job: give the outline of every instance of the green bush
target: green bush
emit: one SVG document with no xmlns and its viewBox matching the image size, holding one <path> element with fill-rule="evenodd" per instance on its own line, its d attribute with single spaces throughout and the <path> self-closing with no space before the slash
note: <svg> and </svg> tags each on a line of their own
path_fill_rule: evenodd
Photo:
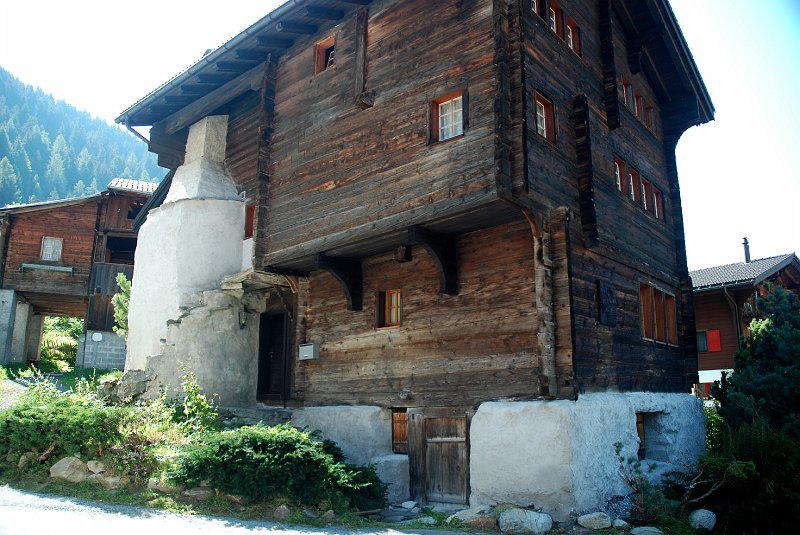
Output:
<svg viewBox="0 0 800 535">
<path fill-rule="evenodd" d="M 41 453 L 49 450 L 69 455 L 80 453 L 93 456 L 119 442 L 121 438 L 119 431 L 120 410 L 76 403 L 67 396 L 63 396 L 39 405 L 24 402 L 0 413 L 0 452 L 5 453 L 12 451 L 17 452 L 34 451 Z"/>
<path fill-rule="evenodd" d="M 253 426 L 206 435 L 204 443 L 186 446 L 173 460 L 166 473 L 168 480 L 176 484 L 196 485 L 207 478 L 214 487 L 229 493 L 256 498 L 268 498 L 287 497 L 299 503 L 314 504 L 325 502 L 339 510 L 349 506 L 371 507 L 384 505 L 385 489 L 372 470 L 347 466 L 335 460 L 324 444 L 306 433 L 288 426 L 265 427 Z"/>
</svg>

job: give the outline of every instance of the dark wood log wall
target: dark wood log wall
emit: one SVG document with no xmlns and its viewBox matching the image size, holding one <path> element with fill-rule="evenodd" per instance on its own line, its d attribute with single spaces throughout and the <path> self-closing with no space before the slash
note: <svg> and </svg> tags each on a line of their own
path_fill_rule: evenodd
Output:
<svg viewBox="0 0 800 535">
<path fill-rule="evenodd" d="M 312 275 L 308 289 L 307 306 L 298 339 L 320 343 L 320 360 L 297 363 L 293 395 L 307 404 L 376 404 L 384 406 L 473 406 L 488 399 L 533 398 L 540 396 L 540 367 L 537 353 L 533 245 L 530 229 L 522 222 L 460 236 L 456 242 L 460 275 L 459 296 L 439 294 L 434 263 L 421 247 L 412 247 L 412 262 L 398 263 L 391 253 L 364 259 L 365 302 L 363 311 L 348 313 L 342 289 L 330 274 L 322 273 Z M 376 292 L 389 289 L 401 289 L 401 325 L 396 328 L 376 328 Z"/>
<path fill-rule="evenodd" d="M 88 199 L 85 203 L 14 215 L 9 233 L 3 284 L 3 288 L 45 294 L 49 293 L 76 296 L 87 296 L 92 261 L 98 205 L 97 199 Z M 61 260 L 57 262 L 45 262 L 40 259 L 42 238 L 46 236 L 63 239 Z M 33 269 L 22 271 L 22 263 L 47 264 L 74 268 L 72 273 L 49 271 Z"/>
<path fill-rule="evenodd" d="M 666 166 L 666 151 L 661 132 L 660 106 L 644 73 L 631 74 L 627 49 L 627 37 L 613 9 L 610 13 L 614 60 L 610 62 L 608 40 L 604 45 L 599 21 L 604 2 L 595 0 L 559 1 L 559 6 L 580 26 L 582 55 L 577 57 L 546 23 L 522 3 L 522 34 L 527 100 L 528 148 L 527 153 L 529 194 L 538 212 L 545 214 L 560 206 L 568 207 L 574 220 L 569 226 L 570 274 L 574 351 L 574 371 L 580 392 L 605 389 L 683 391 L 687 385 L 683 349 L 641 340 L 638 283 L 648 282 L 675 293 L 680 300 L 676 238 L 669 197 L 670 189 Z M 617 154 L 664 192 L 666 221 L 660 221 L 617 191 L 613 171 L 613 157 Z M 618 99 L 622 100 L 622 78 L 628 79 L 654 108 L 655 128 L 651 130 L 621 102 L 610 118 L 607 89 L 614 86 L 608 76 L 616 68 Z M 534 93 L 539 92 L 554 102 L 557 132 L 554 144 L 535 134 Z M 612 326 L 599 323 L 599 283 L 612 287 L 616 303 L 616 323 Z"/>
<path fill-rule="evenodd" d="M 369 5 L 365 90 L 374 96 L 374 105 L 363 109 L 354 102 L 353 75 L 359 68 L 356 51 L 360 42 L 358 16 L 354 16 L 327 32 L 336 36 L 336 65 L 314 77 L 313 42 L 296 48 L 278 62 L 275 105 L 275 129 L 272 135 L 269 208 L 267 231 L 269 263 L 274 264 L 307 250 L 326 250 L 342 240 L 368 239 L 378 232 L 389 232 L 470 206 L 486 202 L 488 192 L 494 190 L 494 83 L 491 2 L 455 0 L 431 2 L 421 1 L 402 2 L 377 1 Z M 428 144 L 429 115 L 432 99 L 457 90 L 467 90 L 469 98 L 469 127 L 464 137 L 441 143 Z"/>
</svg>

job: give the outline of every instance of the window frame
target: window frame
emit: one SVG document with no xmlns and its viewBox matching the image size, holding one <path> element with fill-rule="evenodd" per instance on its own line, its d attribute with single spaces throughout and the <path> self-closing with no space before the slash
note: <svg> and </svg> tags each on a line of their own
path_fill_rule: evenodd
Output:
<svg viewBox="0 0 800 535">
<path fill-rule="evenodd" d="M 574 20 L 567 15 L 565 27 L 565 40 L 568 46 L 574 53 L 580 57 L 582 55 L 581 48 L 581 35 L 580 28 Z"/>
<path fill-rule="evenodd" d="M 536 113 L 536 133 L 551 143 L 556 144 L 556 130 L 555 111 L 553 102 L 537 90 L 534 95 L 534 101 Z M 543 123 L 540 126 L 540 118 Z"/>
<path fill-rule="evenodd" d="M 468 94 L 467 90 L 457 90 L 445 94 L 432 100 L 430 107 L 430 143 L 432 144 L 456 139 L 465 135 L 468 128 Z M 454 130 L 455 133 L 444 138 L 441 137 L 441 118 L 442 108 L 451 103 L 460 99 L 460 122 L 458 129 Z M 454 111 L 449 113 L 454 116 Z"/>
<path fill-rule="evenodd" d="M 640 333 L 643 340 L 674 346 L 678 346 L 677 319 L 677 302 L 676 295 L 659 287 L 644 281 L 640 281 L 639 295 L 640 313 Z"/>
<path fill-rule="evenodd" d="M 555 2 L 551 0 L 548 4 L 548 19 L 547 17 L 548 26 L 557 36 L 563 40 L 565 40 L 563 9 Z"/>
<path fill-rule="evenodd" d="M 395 328 L 401 326 L 402 316 L 402 297 L 400 288 L 380 291 L 377 293 L 376 318 L 376 324 L 378 328 Z M 394 314 L 394 319 L 391 318 Z"/>
<path fill-rule="evenodd" d="M 40 249 L 40 260 L 48 262 L 60 262 L 63 255 L 63 238 L 50 236 L 43 236 L 41 240 Z M 49 247 L 46 245 L 49 244 L 58 244 L 57 248 Z M 51 254 L 55 250 L 57 254 Z M 51 257 L 55 255 L 55 259 Z M 47 257 L 45 256 L 47 252 Z"/>
<path fill-rule="evenodd" d="M 314 74 L 315 76 L 320 74 L 335 66 L 336 62 L 336 58 L 335 54 L 336 50 L 336 34 L 334 33 L 324 39 L 316 42 L 314 46 Z M 327 54 L 330 49 L 330 56 Z"/>
<path fill-rule="evenodd" d="M 699 353 L 712 353 L 721 352 L 722 350 L 721 336 L 720 329 L 705 329 L 697 331 L 697 348 Z M 703 343 L 701 343 L 701 335 L 702 337 Z"/>
</svg>

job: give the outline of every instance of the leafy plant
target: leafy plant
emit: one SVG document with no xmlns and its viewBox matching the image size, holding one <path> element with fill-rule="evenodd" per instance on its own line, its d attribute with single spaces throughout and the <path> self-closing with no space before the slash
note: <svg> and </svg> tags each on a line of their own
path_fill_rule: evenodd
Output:
<svg viewBox="0 0 800 535">
<path fill-rule="evenodd" d="M 70 371 L 74 367 L 79 338 L 82 333 L 84 321 L 79 318 L 55 317 L 46 317 L 44 320 L 39 367 L 44 371 L 61 372 Z"/>
<path fill-rule="evenodd" d="M 185 394 L 183 402 L 184 428 L 188 434 L 201 433 L 216 427 L 218 416 L 217 410 L 201 391 L 199 383 L 194 373 L 190 371 L 185 371 L 183 377 L 182 387 Z"/>
<path fill-rule="evenodd" d="M 195 485 L 207 478 L 214 487 L 230 493 L 256 498 L 287 497 L 303 504 L 315 504 L 326 502 L 339 510 L 351 502 L 363 506 L 383 505 L 385 490 L 372 470 L 350 467 L 335 461 L 332 455 L 325 451 L 325 446 L 307 433 L 288 426 L 265 427 L 261 425 L 241 428 L 208 435 L 203 443 L 189 445 L 178 454 L 166 472 L 168 480 L 178 484 Z"/>
<path fill-rule="evenodd" d="M 643 469 L 641 460 L 633 457 L 625 458 L 622 454 L 622 444 L 618 442 L 614 444 L 621 475 L 632 491 L 632 503 L 628 518 L 632 523 L 646 524 L 657 520 L 666 521 L 669 517 L 677 515 L 678 503 L 666 497 L 662 489 L 651 482 L 647 475 L 656 468 L 652 465 L 647 466 L 647 473 Z"/>
<path fill-rule="evenodd" d="M 127 340 L 128 326 L 128 314 L 131 291 L 131 283 L 127 278 L 124 273 L 117 273 L 116 282 L 121 291 L 112 295 L 112 303 L 114 310 L 114 316 L 115 324 L 112 328 L 117 335 Z"/>
</svg>

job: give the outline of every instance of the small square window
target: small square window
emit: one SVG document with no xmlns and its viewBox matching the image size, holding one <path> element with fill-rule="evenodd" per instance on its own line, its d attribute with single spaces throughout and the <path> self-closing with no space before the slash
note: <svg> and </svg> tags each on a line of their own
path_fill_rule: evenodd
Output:
<svg viewBox="0 0 800 535">
<path fill-rule="evenodd" d="M 465 126 L 465 100 L 463 92 L 457 92 L 438 98 L 433 101 L 431 118 L 432 126 L 432 141 L 442 141 L 463 135 Z"/>
<path fill-rule="evenodd" d="M 653 213 L 655 217 L 659 220 L 663 218 L 662 209 L 663 197 L 662 193 L 659 189 L 654 187 L 653 190 Z"/>
<path fill-rule="evenodd" d="M 327 38 L 315 44 L 315 67 L 314 71 L 315 75 L 320 73 L 335 65 L 335 35 L 332 35 Z"/>
<path fill-rule="evenodd" d="M 399 289 L 394 290 L 388 290 L 378 293 L 377 312 L 377 327 L 384 327 L 399 326 L 401 315 L 401 293 Z"/>
<path fill-rule="evenodd" d="M 539 14 L 539 1 L 541 0 L 531 0 L 531 9 L 535 14 Z"/>
<path fill-rule="evenodd" d="M 645 283 L 640 283 L 640 292 L 641 336 L 645 339 L 665 343 L 672 345 L 677 345 L 677 318 L 676 301 L 674 295 L 658 289 Z"/>
<path fill-rule="evenodd" d="M 570 18 L 567 18 L 566 31 L 566 41 L 569 48 L 576 54 L 580 56 L 581 55 L 580 38 L 580 30 L 576 23 Z"/>
<path fill-rule="evenodd" d="M 536 130 L 539 135 L 551 142 L 555 142 L 555 118 L 553 105 L 551 101 L 537 92 L 535 95 L 536 115 Z"/>
<path fill-rule="evenodd" d="M 619 192 L 623 191 L 624 182 L 623 178 L 625 171 L 625 166 L 624 162 L 620 159 L 615 157 L 613 164 L 614 166 L 615 184 Z"/>
<path fill-rule="evenodd" d="M 722 352 L 721 344 L 720 329 L 710 329 L 703 331 L 697 331 L 697 343 L 699 352 Z"/>
<path fill-rule="evenodd" d="M 633 169 L 629 168 L 628 173 L 628 188 L 627 192 L 630 199 L 634 202 L 639 202 L 640 187 L 640 183 L 639 174 Z"/>
<path fill-rule="evenodd" d="M 548 24 L 551 30 L 564 40 L 563 11 L 557 3 L 551 0 L 549 3 L 548 12 Z"/>
<path fill-rule="evenodd" d="M 651 183 L 642 176 L 640 179 L 640 201 L 644 209 L 649 211 L 653 211 L 653 207 L 652 198 L 653 196 Z"/>
<path fill-rule="evenodd" d="M 43 237 L 41 245 L 40 259 L 44 261 L 60 261 L 61 259 L 63 240 L 62 238 L 48 237 Z"/>
<path fill-rule="evenodd" d="M 645 112 L 644 119 L 645 123 L 648 128 L 652 129 L 654 128 L 653 113 L 653 107 L 649 105 L 645 107 Z"/>
</svg>

